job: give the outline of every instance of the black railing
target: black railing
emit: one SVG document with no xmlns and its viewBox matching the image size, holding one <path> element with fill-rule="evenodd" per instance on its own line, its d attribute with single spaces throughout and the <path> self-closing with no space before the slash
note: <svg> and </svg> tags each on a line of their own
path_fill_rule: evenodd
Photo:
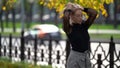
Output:
<svg viewBox="0 0 120 68">
<path fill-rule="evenodd" d="M 53 65 L 58 64 L 56 65 L 60 64 L 60 65 L 65 67 L 66 61 L 70 52 L 70 44 L 68 40 L 59 40 L 56 44 L 56 40 L 50 39 L 49 40 L 43 39 L 37 39 L 37 35 L 36 38 L 34 40 L 30 41 L 27 43 L 25 42 L 25 38 L 23 36 L 23 31 L 21 37 L 15 37 L 10 34 L 8 37 L 4 36 L 0 34 L 0 56 L 7 57 L 11 59 L 13 61 L 25 61 L 30 62 L 36 64 L 46 64 Z M 119 68 L 120 66 L 120 43 L 114 43 L 113 38 L 112 36 L 110 42 L 91 41 L 90 44 L 91 44 L 90 47 L 90 58 L 92 63 L 92 67 L 95 68 Z M 99 51 L 100 50 L 102 51 Z"/>
</svg>

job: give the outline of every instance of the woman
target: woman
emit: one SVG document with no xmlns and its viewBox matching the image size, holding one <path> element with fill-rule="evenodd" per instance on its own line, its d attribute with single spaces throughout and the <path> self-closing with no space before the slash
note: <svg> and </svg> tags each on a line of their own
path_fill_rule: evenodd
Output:
<svg viewBox="0 0 120 68">
<path fill-rule="evenodd" d="M 71 44 L 72 49 L 71 50 L 70 54 L 68 58 L 67 64 L 67 68 L 91 68 L 91 65 L 90 60 L 88 54 L 88 50 L 90 42 L 90 38 L 88 32 L 89 27 L 91 26 L 93 22 L 96 17 L 97 13 L 94 9 L 88 8 L 84 8 L 81 6 L 77 4 L 69 3 L 68 3 L 65 8 L 64 12 L 63 21 L 63 29 L 65 32 Z M 82 12 L 86 12 L 88 16 L 89 16 L 87 20 L 83 20 L 83 16 Z"/>
</svg>

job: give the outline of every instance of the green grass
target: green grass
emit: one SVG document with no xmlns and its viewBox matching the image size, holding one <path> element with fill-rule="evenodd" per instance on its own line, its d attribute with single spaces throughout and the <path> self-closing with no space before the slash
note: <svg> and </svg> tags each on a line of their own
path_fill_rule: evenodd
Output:
<svg viewBox="0 0 120 68">
<path fill-rule="evenodd" d="M 11 22 L 9 22 L 8 27 L 4 21 L 3 26 L 5 28 L 13 28 L 13 23 Z M 16 28 L 21 28 L 22 26 L 23 25 L 19 22 L 16 22 L 15 25 Z M 30 25 L 30 27 L 33 25 L 37 24 L 36 23 L 24 23 L 24 27 L 26 28 L 28 24 Z"/>
<path fill-rule="evenodd" d="M 94 24 L 89 28 L 92 29 L 114 29 L 114 26 L 111 24 Z M 40 24 L 40 22 L 34 22 L 30 23 L 27 23 L 29 24 L 25 23 L 24 24 L 25 29 L 26 28 L 28 24 L 31 26 L 29 27 L 31 27 L 36 24 Z M 4 28 L 12 28 L 13 26 L 12 22 L 9 22 L 8 27 L 7 27 L 5 22 L 4 21 L 3 26 Z M 23 25 L 19 22 L 14 23 L 16 24 L 16 28 L 21 28 L 21 25 Z M 59 23 L 58 26 L 60 28 L 62 28 L 62 23 Z M 120 25 L 118 25 L 117 29 L 120 29 Z M 54 23 L 48 22 L 46 23 L 52 24 Z"/>
<path fill-rule="evenodd" d="M 53 68 L 50 66 L 46 66 L 36 65 L 25 62 L 11 62 L 10 59 L 4 57 L 0 57 L 0 68 Z"/>
<path fill-rule="evenodd" d="M 109 24 L 101 25 L 103 24 L 94 24 L 89 28 L 92 29 L 114 29 L 113 25 Z"/>
<path fill-rule="evenodd" d="M 13 23 L 12 22 L 8 22 L 8 24 L 5 22 L 3 22 L 3 27 L 6 28 L 13 28 Z M 23 24 L 25 28 L 29 25 L 31 27 L 34 25 L 38 24 L 42 24 L 39 22 L 35 22 L 27 23 L 23 22 L 25 23 Z M 20 22 L 16 22 L 15 25 L 16 28 L 21 28 L 22 27 L 22 23 Z M 44 23 L 47 24 L 53 24 L 55 23 L 49 22 Z M 61 25 L 60 23 L 58 26 Z"/>
<path fill-rule="evenodd" d="M 107 39 L 109 39 L 112 35 L 114 39 L 120 39 L 120 34 L 90 34 L 90 37 L 93 38 L 104 39 L 102 38 Z"/>
<path fill-rule="evenodd" d="M 21 33 L 15 32 L 10 33 L 12 32 L 1 32 L 0 34 L 4 36 L 10 36 L 8 35 L 12 34 L 12 36 L 21 36 Z"/>
<path fill-rule="evenodd" d="M 114 29 L 114 26 L 111 24 L 94 24 L 89 28 L 92 29 Z M 62 24 L 59 24 L 59 28 L 62 28 Z M 120 31 L 120 25 L 118 25 L 117 29 L 119 29 Z"/>
<path fill-rule="evenodd" d="M 92 29 L 115 29 L 113 25 L 111 24 L 102 24 L 104 25 L 100 24 L 94 24 L 89 28 Z M 118 25 L 116 29 L 120 30 L 120 25 Z"/>
</svg>

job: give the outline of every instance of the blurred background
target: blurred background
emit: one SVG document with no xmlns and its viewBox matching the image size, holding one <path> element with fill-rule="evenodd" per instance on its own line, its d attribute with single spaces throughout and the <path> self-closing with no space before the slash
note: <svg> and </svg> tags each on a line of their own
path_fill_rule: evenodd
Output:
<svg viewBox="0 0 120 68">
<path fill-rule="evenodd" d="M 3 34 L 7 34 L 11 32 L 14 32 L 15 35 L 19 35 L 19 32 L 23 31 L 21 30 L 27 31 L 25 30 L 30 30 L 33 25 L 40 24 L 52 24 L 56 25 L 60 30 L 62 27 L 62 20 L 59 16 L 59 13 L 53 8 L 48 7 L 43 4 L 48 2 L 50 1 L 40 0 L 0 0 L 0 32 Z M 107 16 L 104 16 L 102 12 L 99 12 L 99 15 L 95 21 L 95 22 L 91 27 L 89 30 L 91 37 L 91 39 L 95 40 L 97 39 L 95 38 L 104 40 L 105 39 L 109 39 L 111 35 L 112 36 L 117 40 L 119 40 L 120 38 L 120 0 L 114 0 L 114 2 L 108 4 L 104 3 L 104 6 L 107 13 Z M 63 38 L 66 38 L 63 31 L 61 29 L 61 31 L 63 35 Z M 76 1 L 78 0 L 70 0 L 70 2 Z M 54 1 L 53 4 L 55 3 Z"/>
<path fill-rule="evenodd" d="M 95 9 L 98 13 L 98 15 L 93 24 L 88 31 L 89 31 L 91 39 L 90 38 L 91 49 L 90 47 L 91 53 L 90 52 L 91 58 L 91 60 L 93 64 L 93 68 L 97 68 L 96 65 L 99 68 L 105 67 L 109 68 L 107 67 L 113 68 L 113 64 L 115 68 L 116 68 L 120 67 L 120 59 L 119 61 L 120 55 L 120 0 L 0 0 L 0 65 L 2 68 L 4 67 L 8 68 L 7 67 L 15 68 L 11 66 L 18 66 L 18 67 L 23 68 L 29 68 L 27 67 L 34 68 L 56 68 L 55 65 L 59 68 L 65 68 L 67 58 L 69 54 L 70 50 L 70 44 L 63 30 L 62 29 L 62 19 L 60 13 L 63 9 L 66 3 L 71 2 L 77 3 L 83 6 L 84 7 L 90 7 Z M 20 61 L 28 62 L 32 63 L 33 65 L 29 64 L 25 64 L 22 62 L 22 65 L 18 63 L 15 62 L 19 62 Z M 43 65 L 47 65 L 47 67 L 43 67 L 37 66 L 39 67 L 35 67 L 33 66 L 38 64 Z M 16 64 L 17 65 L 13 65 L 10 60 L 13 60 L 11 61 L 16 63 Z M 24 67 L 20 67 L 20 66 L 26 66 Z"/>
</svg>

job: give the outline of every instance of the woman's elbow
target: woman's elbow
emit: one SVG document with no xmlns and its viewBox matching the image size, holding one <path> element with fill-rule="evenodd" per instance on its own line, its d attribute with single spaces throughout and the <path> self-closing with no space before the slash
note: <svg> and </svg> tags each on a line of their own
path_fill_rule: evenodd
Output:
<svg viewBox="0 0 120 68">
<path fill-rule="evenodd" d="M 96 17 L 98 13 L 97 11 L 94 11 L 93 15 Z"/>
<path fill-rule="evenodd" d="M 97 11 L 93 9 L 89 9 L 88 15 L 91 16 L 95 16 L 96 17 L 98 13 Z"/>
</svg>

